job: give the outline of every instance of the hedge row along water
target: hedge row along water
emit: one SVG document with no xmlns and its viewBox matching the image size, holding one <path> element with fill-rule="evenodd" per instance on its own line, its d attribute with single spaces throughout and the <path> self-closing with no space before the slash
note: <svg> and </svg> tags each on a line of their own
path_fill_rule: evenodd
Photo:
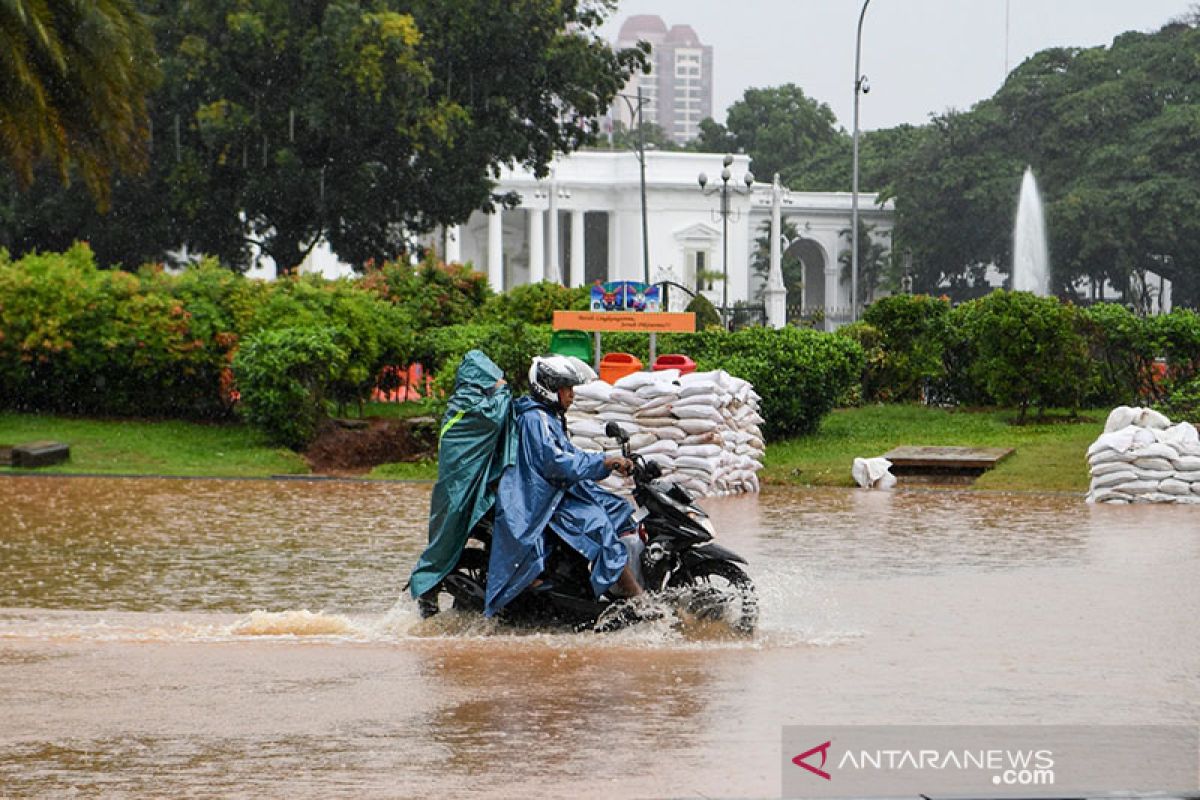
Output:
<svg viewBox="0 0 1200 800">
<path fill-rule="evenodd" d="M 492 294 L 483 275 L 462 267 L 425 263 L 415 268 L 390 264 L 357 280 L 329 281 L 310 276 L 267 282 L 248 280 L 209 261 L 175 276 L 149 267 L 135 273 L 98 269 L 86 244 L 63 253 L 30 255 L 14 263 L 0 250 L 0 408 L 75 414 L 213 419 L 229 416 L 235 408 L 279 442 L 298 448 L 310 440 L 330 406 L 365 400 L 384 366 L 422 361 L 447 385 L 461 356 L 473 346 L 484 350 L 504 369 L 516 391 L 522 391 L 530 358 L 548 349 L 553 309 L 586 307 L 587 291 L 546 284 L 520 287 L 502 295 Z M 864 366 L 861 347 L 845 338 L 794 328 L 782 330 L 748 329 L 731 334 L 719 331 L 659 337 L 659 351 L 691 354 L 701 370 L 721 369 L 752 382 L 761 394 L 766 436 L 778 437 L 815 431 L 823 415 L 856 384 Z M 646 358 L 647 336 L 608 336 L 606 350 L 630 350 Z"/>
</svg>

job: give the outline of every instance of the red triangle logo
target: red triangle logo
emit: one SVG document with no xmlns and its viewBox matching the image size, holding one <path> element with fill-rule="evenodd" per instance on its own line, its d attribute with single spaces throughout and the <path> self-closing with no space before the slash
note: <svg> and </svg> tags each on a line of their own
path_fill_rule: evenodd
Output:
<svg viewBox="0 0 1200 800">
<path fill-rule="evenodd" d="M 810 749 L 794 757 L 791 761 L 796 765 L 801 767 L 826 780 L 831 780 L 831 775 L 822 769 L 825 766 L 827 758 L 827 752 L 831 745 L 831 740 Z M 819 766 L 814 766 L 806 762 L 805 759 L 817 753 L 820 752 L 821 757 Z"/>
</svg>

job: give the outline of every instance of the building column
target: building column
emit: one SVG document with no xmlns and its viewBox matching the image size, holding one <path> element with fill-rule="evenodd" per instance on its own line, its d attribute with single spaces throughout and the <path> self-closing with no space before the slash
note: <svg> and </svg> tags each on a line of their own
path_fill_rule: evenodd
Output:
<svg viewBox="0 0 1200 800">
<path fill-rule="evenodd" d="M 764 293 L 768 325 L 774 328 L 780 328 L 786 326 L 786 288 L 783 281 L 781 264 L 782 258 L 782 242 L 781 209 L 783 193 L 778 173 L 775 173 L 772 186 L 772 199 L 770 229 L 770 261 L 767 285 Z"/>
<path fill-rule="evenodd" d="M 558 189 L 554 181 L 551 181 L 549 199 L 549 205 L 547 227 L 547 241 L 546 280 L 566 284 L 566 278 L 561 269 L 559 233 L 559 216 L 557 204 Z"/>
<path fill-rule="evenodd" d="M 545 278 L 544 246 L 545 248 L 543 221 L 543 210 L 532 208 L 526 209 L 528 217 L 529 271 L 529 283 L 541 283 Z"/>
<path fill-rule="evenodd" d="M 488 280 L 493 291 L 500 292 L 504 291 L 503 280 L 503 259 L 502 250 L 503 240 L 502 217 L 502 209 L 498 204 L 488 216 L 488 246 L 487 250 Z"/>
<path fill-rule="evenodd" d="M 573 210 L 571 214 L 571 235 L 570 274 L 569 287 L 577 287 L 584 284 L 585 276 L 585 212 L 581 210 Z"/>
<path fill-rule="evenodd" d="M 445 229 L 445 240 L 444 261 L 447 263 L 461 263 L 462 258 L 461 253 L 461 227 L 458 225 L 454 225 Z"/>
</svg>

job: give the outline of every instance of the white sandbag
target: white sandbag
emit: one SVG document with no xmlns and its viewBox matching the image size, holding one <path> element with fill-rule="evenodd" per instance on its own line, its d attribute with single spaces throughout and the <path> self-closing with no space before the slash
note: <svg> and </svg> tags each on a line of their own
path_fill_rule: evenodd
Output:
<svg viewBox="0 0 1200 800">
<path fill-rule="evenodd" d="M 567 427 L 568 431 L 571 436 L 580 436 L 592 438 L 597 438 L 605 436 L 604 423 L 593 416 L 592 418 L 569 421 Z"/>
<path fill-rule="evenodd" d="M 635 433 L 629 437 L 629 444 L 631 448 L 636 451 L 653 444 L 659 440 L 653 433 Z"/>
<path fill-rule="evenodd" d="M 672 406 L 672 413 L 678 418 L 682 420 L 687 419 L 696 419 L 709 420 L 715 423 L 719 424 L 723 421 L 723 417 L 718 410 L 710 406 L 704 405 L 696 405 L 680 406 L 676 404 Z"/>
<path fill-rule="evenodd" d="M 687 435 L 681 428 L 673 426 L 654 428 L 655 434 L 661 439 L 670 439 L 678 442 L 684 439 Z"/>
<path fill-rule="evenodd" d="M 1149 444 L 1155 441 L 1153 433 L 1145 429 L 1134 426 L 1128 426 L 1119 430 L 1103 434 L 1089 447 L 1087 453 L 1089 457 L 1100 450 L 1109 449 L 1119 452 L 1125 452 L 1141 446 Z"/>
<path fill-rule="evenodd" d="M 1179 470 L 1173 475 L 1177 479 L 1192 484 L 1200 484 L 1200 470 Z"/>
<path fill-rule="evenodd" d="M 680 377 L 680 383 L 685 385 L 689 384 L 707 382 L 715 383 L 719 385 L 723 382 L 723 377 L 727 374 L 722 370 L 711 370 L 713 371 L 695 372 L 689 373 Z"/>
<path fill-rule="evenodd" d="M 653 442 L 640 448 L 634 450 L 643 455 L 674 455 L 680 446 L 673 440 L 656 438 Z"/>
<path fill-rule="evenodd" d="M 1200 456 L 1182 455 L 1171 460 L 1176 469 L 1181 472 L 1196 471 L 1200 471 Z"/>
<path fill-rule="evenodd" d="M 677 469 L 704 472 L 711 474 L 717 469 L 718 465 L 708 458 L 704 458 L 687 456 L 677 456 L 675 459 L 675 465 Z"/>
<path fill-rule="evenodd" d="M 1138 455 L 1132 462 L 1135 468 L 1141 471 L 1145 471 L 1173 473 L 1174 469 L 1174 465 L 1171 460 L 1166 458 L 1142 457 L 1139 450 Z"/>
<path fill-rule="evenodd" d="M 599 408 L 605 402 L 600 400 L 584 399 L 577 397 L 571 407 L 572 411 L 584 414 L 593 412 Z"/>
<path fill-rule="evenodd" d="M 716 408 L 722 405 L 720 396 L 713 394 L 698 394 L 684 397 L 680 397 L 671 405 L 676 408 L 693 405 L 705 405 L 711 407 Z"/>
<path fill-rule="evenodd" d="M 618 384 L 613 390 L 610 396 L 610 402 L 617 403 L 621 403 L 628 406 L 633 409 L 640 408 L 644 401 L 644 399 L 634 392 L 623 388 Z"/>
<path fill-rule="evenodd" d="M 596 408 L 595 414 L 601 416 L 611 413 L 617 413 L 631 415 L 639 408 L 625 403 L 607 402 Z"/>
<path fill-rule="evenodd" d="M 716 382 L 708 381 L 701 382 L 681 383 L 678 391 L 680 398 L 703 395 L 714 395 L 720 392 L 720 387 Z"/>
<path fill-rule="evenodd" d="M 1124 492 L 1108 488 L 1095 489 L 1087 495 L 1087 502 L 1093 503 L 1102 502 L 1128 504 L 1131 500 L 1132 496 Z"/>
<path fill-rule="evenodd" d="M 674 398 L 679 396 L 679 387 L 673 384 L 667 383 L 651 383 L 642 387 L 637 390 L 636 395 L 644 400 L 649 400 L 661 397 L 669 397 Z"/>
<path fill-rule="evenodd" d="M 664 416 L 647 416 L 635 415 L 635 418 L 643 429 L 653 431 L 663 427 L 669 427 L 676 426 L 678 420 L 668 415 Z"/>
<path fill-rule="evenodd" d="M 1156 441 L 1139 448 L 1135 452 L 1137 459 L 1149 457 L 1164 459 L 1174 459 L 1179 457 L 1180 453 L 1176 448 L 1169 444 Z"/>
<path fill-rule="evenodd" d="M 1200 446 L 1200 435 L 1191 423 L 1184 421 L 1165 429 L 1155 432 L 1156 438 L 1160 442 L 1178 447 L 1193 447 Z"/>
<path fill-rule="evenodd" d="M 1171 426 L 1170 420 L 1164 415 L 1152 409 L 1143 408 L 1135 424 L 1142 428 L 1159 429 L 1165 429 Z"/>
<path fill-rule="evenodd" d="M 603 381 L 598 380 L 575 387 L 575 394 L 577 398 L 585 398 L 591 400 L 597 400 L 603 402 L 607 402 L 613 388 L 611 385 Z"/>
<path fill-rule="evenodd" d="M 634 416 L 639 419 L 643 419 L 654 418 L 661 419 L 665 418 L 673 420 L 671 405 L 662 405 L 657 407 L 643 409 L 635 412 Z"/>
<path fill-rule="evenodd" d="M 1099 475 L 1093 475 L 1091 485 L 1093 489 L 1104 487 L 1112 487 L 1121 484 L 1133 482 L 1139 480 L 1139 474 L 1135 471 L 1126 467 L 1120 470 Z"/>
<path fill-rule="evenodd" d="M 1168 478 L 1160 482 L 1159 487 L 1159 491 L 1167 494 L 1176 495 L 1191 495 L 1191 484 L 1174 478 Z"/>
<path fill-rule="evenodd" d="M 708 432 L 688 435 L 680 444 L 683 445 L 703 445 L 708 444 L 721 445 L 723 440 L 716 431 L 710 431 Z"/>
<path fill-rule="evenodd" d="M 703 445 L 684 445 L 679 447 L 677 453 L 680 456 L 686 456 L 709 459 L 720 457 L 722 453 L 722 447 L 712 444 L 705 444 Z"/>
<path fill-rule="evenodd" d="M 874 458 L 854 458 L 851 471 L 853 479 L 863 488 L 870 489 L 891 489 L 896 483 L 896 478 L 890 472 L 891 463 L 887 458 L 878 457 Z"/>
<path fill-rule="evenodd" d="M 1107 433 L 1117 431 L 1135 424 L 1140 415 L 1142 409 L 1122 405 L 1115 408 L 1110 412 L 1106 421 L 1104 431 Z"/>
<path fill-rule="evenodd" d="M 1158 491 L 1159 480 L 1131 480 L 1111 487 L 1131 495 L 1137 495 Z"/>
<path fill-rule="evenodd" d="M 673 393 L 644 400 L 635 413 L 640 414 L 654 409 L 667 408 L 675 401 L 676 397 Z"/>
<path fill-rule="evenodd" d="M 573 445 L 580 449 L 590 451 L 600 451 L 604 449 L 603 445 L 592 438 L 580 436 L 573 436 L 569 439 Z"/>
<path fill-rule="evenodd" d="M 1105 448 L 1089 454 L 1088 458 L 1088 462 L 1093 468 L 1099 465 L 1115 463 L 1129 463 L 1133 461 L 1134 454 Z"/>
<path fill-rule="evenodd" d="M 1090 472 L 1093 477 L 1101 476 L 1117 472 L 1134 471 L 1129 461 L 1122 460 L 1107 462 L 1096 464 L 1090 467 Z"/>
<path fill-rule="evenodd" d="M 676 425 L 679 429 L 687 434 L 695 434 L 712 432 L 717 430 L 720 424 L 719 421 L 715 421 L 710 418 L 703 419 L 683 419 L 677 420 Z"/>
</svg>

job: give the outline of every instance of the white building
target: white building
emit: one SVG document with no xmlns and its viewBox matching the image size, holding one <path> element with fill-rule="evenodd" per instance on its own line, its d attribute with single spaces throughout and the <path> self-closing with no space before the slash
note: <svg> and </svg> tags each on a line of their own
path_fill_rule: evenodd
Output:
<svg viewBox="0 0 1200 800">
<path fill-rule="evenodd" d="M 772 217 L 773 197 L 778 196 L 779 218 L 795 225 L 800 237 L 782 245 L 799 255 L 805 266 L 803 297 L 786 297 L 786 304 L 810 312 L 821 309 L 830 325 L 849 318 L 850 284 L 842 280 L 838 254 L 849 247 L 852 194 L 774 191 L 771 183 L 755 182 L 747 189 L 748 156 L 733 156 L 728 184 L 729 212 L 725 219 L 720 215 L 723 155 L 706 153 L 646 152 L 647 232 L 650 282 L 669 280 L 695 290 L 698 276 L 713 278 L 705 293 L 719 307 L 727 295 L 728 303 L 755 302 L 761 283 L 750 267 L 755 241 Z M 574 286 L 613 280 L 644 280 L 639 165 L 635 152 L 585 151 L 558 158 L 547 178 L 540 181 L 524 170 L 505 170 L 496 191 L 518 193 L 522 200 L 518 208 L 475 213 L 465 224 L 449 229 L 434 244 L 446 261 L 469 263 L 487 274 L 496 291 L 546 279 Z M 875 195 L 860 194 L 859 215 L 882 238 L 890 235 L 894 215 L 891 204 L 879 205 Z M 681 292 L 673 292 L 671 307 L 684 305 L 689 298 Z M 702 192 L 697 175 L 707 173 L 709 194 Z M 714 273 L 728 276 L 728 287 Z"/>
</svg>

